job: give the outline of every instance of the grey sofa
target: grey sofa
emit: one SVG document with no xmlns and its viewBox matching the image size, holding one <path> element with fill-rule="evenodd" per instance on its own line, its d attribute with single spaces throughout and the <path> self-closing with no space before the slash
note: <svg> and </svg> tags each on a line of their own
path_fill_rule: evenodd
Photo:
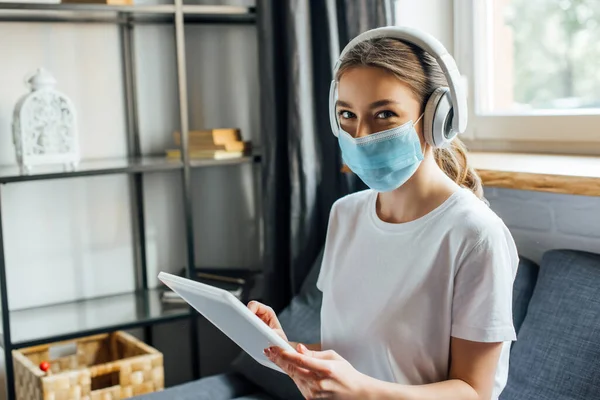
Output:
<svg viewBox="0 0 600 400">
<path fill-rule="evenodd" d="M 514 286 L 513 313 L 518 339 L 512 346 L 508 384 L 500 400 L 587 400 L 600 399 L 600 255 L 566 250 L 555 250 L 545 253 L 540 266 L 522 257 Z M 302 399 L 301 395 L 288 377 L 261 366 L 243 353 L 235 361 L 233 367 L 235 372 L 206 378 L 138 398 L 145 400 L 219 400 L 244 399 L 251 400 Z M 300 292 L 286 309 L 280 313 L 280 321 L 291 339 L 309 343 L 319 341 L 319 313 L 321 302 L 320 294 L 315 285 L 321 261 L 320 256 L 316 261 Z"/>
</svg>

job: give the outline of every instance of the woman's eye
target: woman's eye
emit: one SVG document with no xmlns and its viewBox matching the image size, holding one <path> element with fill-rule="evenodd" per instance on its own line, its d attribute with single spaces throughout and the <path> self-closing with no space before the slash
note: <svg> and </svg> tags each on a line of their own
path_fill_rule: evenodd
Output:
<svg viewBox="0 0 600 400">
<path fill-rule="evenodd" d="M 387 119 L 396 116 L 396 115 L 394 112 L 387 110 L 379 112 L 376 116 L 376 118 L 381 119 Z"/>
<path fill-rule="evenodd" d="M 341 118 L 346 119 L 354 118 L 355 116 L 352 112 L 344 110 L 342 110 L 338 112 L 338 114 Z"/>
</svg>

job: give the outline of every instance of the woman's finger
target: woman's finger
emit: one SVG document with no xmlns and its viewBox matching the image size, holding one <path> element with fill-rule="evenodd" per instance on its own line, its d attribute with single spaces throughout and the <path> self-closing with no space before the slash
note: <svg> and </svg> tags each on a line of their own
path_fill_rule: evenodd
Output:
<svg viewBox="0 0 600 400">
<path fill-rule="evenodd" d="M 306 398 L 313 399 L 330 399 L 334 397 L 331 392 L 327 390 L 323 390 L 322 381 L 318 380 L 310 380 L 310 381 L 299 379 L 295 379 L 294 381 L 302 393 Z"/>
<path fill-rule="evenodd" d="M 320 376 L 315 372 L 302 367 L 295 363 L 288 361 L 281 357 L 282 350 L 276 348 L 270 348 L 265 351 L 265 353 L 268 357 L 268 358 L 285 372 L 293 379 L 296 377 L 300 379 L 311 381 L 320 379 Z"/>
<path fill-rule="evenodd" d="M 324 360 L 341 360 L 342 358 L 336 352 L 332 350 L 320 351 L 312 351 L 307 348 L 303 345 L 299 343 L 298 350 L 300 353 L 310 357 L 319 359 Z"/>
<path fill-rule="evenodd" d="M 247 306 L 253 313 L 257 313 L 256 312 L 258 309 L 260 303 L 259 303 L 256 301 L 250 301 Z"/>
<path fill-rule="evenodd" d="M 300 367 L 294 364 L 288 363 L 284 363 L 284 367 L 282 369 L 294 380 L 301 380 L 307 383 L 317 381 L 320 379 L 315 372 Z"/>
<path fill-rule="evenodd" d="M 261 303 L 256 301 L 250 301 L 248 304 L 248 308 L 272 329 L 280 329 L 282 328 L 273 309 L 272 308 Z"/>
<path fill-rule="evenodd" d="M 306 369 L 315 373 L 319 376 L 329 376 L 331 373 L 331 369 L 329 364 L 327 360 L 323 360 L 315 358 L 299 353 L 277 350 L 276 351 L 276 355 L 277 359 L 290 364 Z"/>
<path fill-rule="evenodd" d="M 295 379 L 294 382 L 300 391 L 304 398 L 308 399 L 312 399 L 317 398 L 315 393 L 311 390 L 311 385 L 307 382 L 300 379 Z"/>
</svg>

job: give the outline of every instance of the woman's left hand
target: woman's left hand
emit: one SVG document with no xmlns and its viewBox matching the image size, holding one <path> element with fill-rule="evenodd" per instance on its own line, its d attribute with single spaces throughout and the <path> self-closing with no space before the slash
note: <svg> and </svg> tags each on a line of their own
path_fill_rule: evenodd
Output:
<svg viewBox="0 0 600 400">
<path fill-rule="evenodd" d="M 325 351 L 310 351 L 304 345 L 298 344 L 297 353 L 285 351 L 275 346 L 265 350 L 265 354 L 277 365 L 292 378 L 306 399 L 345 399 L 366 399 L 368 392 L 367 386 L 372 379 L 353 368 L 351 364 L 335 352 L 331 350 Z"/>
</svg>

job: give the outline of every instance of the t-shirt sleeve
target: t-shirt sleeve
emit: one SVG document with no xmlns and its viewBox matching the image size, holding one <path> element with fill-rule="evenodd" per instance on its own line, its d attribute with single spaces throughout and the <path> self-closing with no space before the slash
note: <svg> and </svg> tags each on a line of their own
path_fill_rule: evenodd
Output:
<svg viewBox="0 0 600 400">
<path fill-rule="evenodd" d="M 500 342 L 516 340 L 512 317 L 512 295 L 514 279 L 518 262 L 518 255 L 508 229 L 504 227 L 480 239 L 468 254 L 463 259 L 455 276 L 452 309 L 452 326 L 451 335 L 457 338 L 480 342 Z"/>
</svg>

